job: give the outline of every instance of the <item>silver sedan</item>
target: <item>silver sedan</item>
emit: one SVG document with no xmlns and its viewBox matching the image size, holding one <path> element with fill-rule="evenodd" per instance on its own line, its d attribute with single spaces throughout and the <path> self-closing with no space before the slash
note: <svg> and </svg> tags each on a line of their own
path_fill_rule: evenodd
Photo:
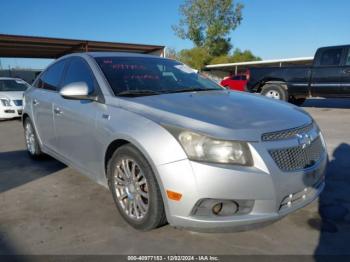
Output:
<svg viewBox="0 0 350 262">
<path fill-rule="evenodd" d="M 83 173 L 98 183 L 110 189 L 116 205 L 124 219 L 133 227 L 142 230 L 150 230 L 168 222 L 173 226 L 205 231 L 239 230 L 274 221 L 312 202 L 324 188 L 324 172 L 327 160 L 324 139 L 317 125 L 309 115 L 301 109 L 286 103 L 248 93 L 228 91 L 180 62 L 153 56 L 123 53 L 84 53 L 65 56 L 57 60 L 38 76 L 32 87 L 25 92 L 23 122 L 28 153 L 38 159 L 43 153 L 48 154 Z"/>
</svg>

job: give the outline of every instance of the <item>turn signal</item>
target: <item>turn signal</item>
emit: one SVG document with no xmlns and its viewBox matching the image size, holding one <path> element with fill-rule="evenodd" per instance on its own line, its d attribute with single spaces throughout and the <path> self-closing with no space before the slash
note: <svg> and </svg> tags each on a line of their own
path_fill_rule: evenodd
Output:
<svg viewBox="0 0 350 262">
<path fill-rule="evenodd" d="M 169 199 L 176 201 L 180 201 L 182 197 L 182 194 L 172 191 L 168 190 L 166 191 L 167 193 L 167 195 Z"/>
</svg>

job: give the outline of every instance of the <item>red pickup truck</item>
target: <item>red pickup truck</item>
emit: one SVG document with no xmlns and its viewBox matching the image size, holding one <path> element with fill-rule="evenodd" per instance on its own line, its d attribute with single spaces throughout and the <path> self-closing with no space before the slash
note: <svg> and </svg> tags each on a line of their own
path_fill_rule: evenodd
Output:
<svg viewBox="0 0 350 262">
<path fill-rule="evenodd" d="M 248 81 L 249 78 L 248 75 L 244 74 L 239 74 L 235 75 L 226 77 L 222 80 L 220 84 L 225 87 L 232 90 L 241 91 L 246 91 L 246 85 Z"/>
</svg>

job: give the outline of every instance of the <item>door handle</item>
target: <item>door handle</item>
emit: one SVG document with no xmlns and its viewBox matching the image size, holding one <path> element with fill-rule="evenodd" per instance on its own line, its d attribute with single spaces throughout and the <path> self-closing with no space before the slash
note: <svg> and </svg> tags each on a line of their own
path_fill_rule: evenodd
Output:
<svg viewBox="0 0 350 262">
<path fill-rule="evenodd" d="M 345 74 L 350 74 L 350 69 L 344 69 L 342 72 Z"/>
<path fill-rule="evenodd" d="M 61 109 L 57 107 L 54 108 L 54 113 L 57 115 L 61 115 L 62 113 Z"/>
<path fill-rule="evenodd" d="M 39 103 L 37 99 L 34 99 L 33 102 L 32 102 L 34 106 L 37 106 Z"/>
</svg>

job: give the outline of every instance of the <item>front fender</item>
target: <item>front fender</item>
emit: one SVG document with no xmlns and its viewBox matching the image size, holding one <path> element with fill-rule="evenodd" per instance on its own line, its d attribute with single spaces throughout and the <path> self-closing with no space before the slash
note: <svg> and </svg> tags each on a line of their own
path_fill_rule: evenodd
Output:
<svg viewBox="0 0 350 262">
<path fill-rule="evenodd" d="M 102 125 L 105 139 L 104 146 L 104 150 L 106 151 L 109 145 L 115 140 L 122 139 L 131 143 L 136 147 L 148 158 L 153 162 L 155 166 L 169 163 L 185 159 L 187 158 L 185 152 L 175 138 L 163 127 L 157 123 L 142 116 L 132 112 L 119 108 L 114 108 L 110 110 L 110 117 L 108 121 L 104 121 L 101 125 L 97 123 L 97 127 Z"/>
<path fill-rule="evenodd" d="M 178 142 L 167 130 L 157 123 L 135 113 L 116 107 L 114 108 L 110 108 L 109 112 L 110 116 L 109 120 L 99 120 L 104 123 L 97 122 L 97 131 L 102 133 L 97 135 L 103 139 L 103 151 L 100 155 L 104 157 L 107 150 L 110 144 L 117 140 L 125 140 L 134 145 L 143 155 L 151 166 L 158 182 L 163 199 L 166 199 L 166 193 L 164 189 L 164 178 L 160 175 L 158 166 L 182 160 L 187 158 L 187 156 Z M 101 158 L 101 173 L 105 174 L 105 160 Z M 167 201 L 164 201 L 165 208 L 167 213 L 169 212 Z M 106 182 L 105 186 L 107 187 L 106 177 L 103 178 Z"/>
</svg>

